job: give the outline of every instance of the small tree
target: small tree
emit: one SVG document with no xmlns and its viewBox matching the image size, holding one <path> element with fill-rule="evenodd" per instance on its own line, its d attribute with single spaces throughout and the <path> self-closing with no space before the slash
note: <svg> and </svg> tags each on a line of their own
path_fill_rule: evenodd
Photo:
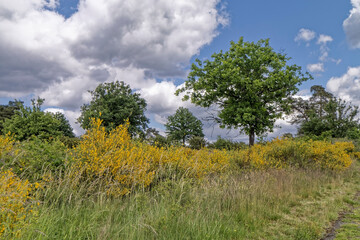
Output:
<svg viewBox="0 0 360 240">
<path fill-rule="evenodd" d="M 253 145 L 255 140 L 255 135 L 263 134 L 264 132 L 273 130 L 275 121 L 291 110 L 289 97 L 296 93 L 298 90 L 297 86 L 312 77 L 307 73 L 302 75 L 300 66 L 294 65 L 287 65 L 287 61 L 291 59 L 284 54 L 275 52 L 269 45 L 269 40 L 261 40 L 256 43 L 250 42 L 244 42 L 241 37 L 238 43 L 231 42 L 231 46 L 228 52 L 213 53 L 212 60 L 201 61 L 197 58 L 196 63 L 192 65 L 190 73 L 184 87 L 178 90 L 176 94 L 185 93 L 184 101 L 190 99 L 194 104 L 204 107 L 208 107 L 215 105 L 220 109 L 216 119 L 220 124 L 221 127 L 234 128 L 238 128 L 249 136 L 249 145 Z"/>
<path fill-rule="evenodd" d="M 85 130 L 90 128 L 91 118 L 98 118 L 102 120 L 107 131 L 109 131 L 120 125 L 125 123 L 128 119 L 130 124 L 129 131 L 132 135 L 143 133 L 146 128 L 149 121 L 145 116 L 146 104 L 145 100 L 137 93 L 133 93 L 129 85 L 127 85 L 123 82 L 115 81 L 117 82 L 105 83 L 101 84 L 93 91 L 88 91 L 91 93 L 92 97 L 90 104 L 83 105 L 81 108 L 81 115 L 77 120 Z"/>
<path fill-rule="evenodd" d="M 190 137 L 195 136 L 203 137 L 204 135 L 202 131 L 202 122 L 195 117 L 187 108 L 179 107 L 181 108 L 177 109 L 175 114 L 168 117 L 168 121 L 165 125 L 167 134 L 171 140 L 181 141 L 184 147 L 186 142 Z"/>
<path fill-rule="evenodd" d="M 3 124 L 6 119 L 10 119 L 14 114 L 15 116 L 16 111 L 20 109 L 20 107 L 19 107 L 23 102 L 15 100 L 16 101 L 8 101 L 10 102 L 6 105 L 0 105 L 0 132 L 1 132 L 3 128 Z"/>
<path fill-rule="evenodd" d="M 356 118 L 359 112 L 358 107 L 350 104 L 343 100 L 338 99 L 328 92 L 322 86 L 316 85 L 311 87 L 311 91 L 313 94 L 311 98 L 307 100 L 300 98 L 294 99 L 293 106 L 295 113 L 291 123 L 301 124 L 297 132 L 301 135 L 309 135 L 320 136 L 324 134 L 328 134 L 331 137 L 341 138 L 354 133 L 359 127 L 359 120 Z"/>
<path fill-rule="evenodd" d="M 41 139 L 46 139 L 59 137 L 64 136 L 73 137 L 72 129 L 69 123 L 61 113 L 55 114 L 49 112 L 45 112 L 41 111 L 41 106 L 45 100 L 38 97 L 38 100 L 32 99 L 32 107 L 25 107 L 22 103 L 18 103 L 19 110 L 15 114 L 11 119 L 6 119 L 3 125 L 4 126 L 3 133 L 7 134 L 9 132 L 15 134 L 15 138 L 20 141 L 25 140 L 33 136 L 35 136 Z M 62 121 L 58 119 L 61 114 Z"/>
</svg>

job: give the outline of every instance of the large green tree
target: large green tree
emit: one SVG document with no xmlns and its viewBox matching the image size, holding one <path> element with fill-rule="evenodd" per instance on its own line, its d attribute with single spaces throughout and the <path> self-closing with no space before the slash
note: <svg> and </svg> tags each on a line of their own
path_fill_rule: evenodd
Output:
<svg viewBox="0 0 360 240">
<path fill-rule="evenodd" d="M 71 126 L 63 114 L 59 113 L 54 114 L 49 112 L 45 112 L 41 111 L 41 106 L 45 100 L 38 97 L 38 100 L 32 99 L 32 107 L 26 107 L 21 103 L 18 102 L 18 106 L 19 110 L 16 111 L 14 115 L 10 119 L 6 119 L 3 125 L 3 133 L 5 134 L 9 133 L 15 134 L 15 139 L 22 141 L 34 136 L 38 137 L 39 139 L 43 139 L 47 140 L 51 138 L 62 137 L 60 136 L 74 137 Z"/>
<path fill-rule="evenodd" d="M 291 123 L 299 124 L 298 134 L 303 135 L 309 135 L 320 136 L 325 133 L 329 134 L 333 137 L 338 138 L 346 137 L 349 132 L 358 131 L 359 127 L 359 120 L 357 117 L 359 111 L 358 107 L 350 104 L 343 100 L 337 98 L 325 90 L 325 88 L 319 85 L 315 85 L 311 87 L 312 96 L 308 99 L 296 98 L 293 103 L 294 115 Z"/>
<path fill-rule="evenodd" d="M 175 114 L 170 116 L 166 119 L 169 121 L 165 124 L 166 129 L 166 133 L 168 134 L 169 139 L 174 140 L 181 141 L 184 146 L 187 140 L 194 136 L 203 137 L 204 135 L 202 129 L 202 122 L 198 119 L 186 108 L 181 107 L 176 110 Z"/>
<path fill-rule="evenodd" d="M 133 93 L 129 85 L 127 85 L 123 82 L 116 81 L 109 83 L 105 83 L 98 85 L 94 91 L 88 91 L 91 93 L 92 97 L 90 104 L 86 104 L 81 107 L 81 115 L 78 119 L 78 121 L 84 129 L 90 128 L 91 118 L 99 118 L 103 120 L 103 124 L 108 131 L 129 120 L 129 131 L 131 135 L 142 134 L 147 127 L 148 120 L 145 115 L 146 107 L 147 105 L 145 100 L 137 93 Z"/>
<path fill-rule="evenodd" d="M 209 107 L 213 105 L 219 108 L 217 119 L 221 127 L 234 128 L 246 133 L 249 137 L 249 146 L 254 144 L 255 136 L 273 130 L 275 121 L 290 111 L 290 102 L 289 98 L 298 91 L 298 87 L 302 82 L 312 78 L 308 73 L 303 74 L 300 67 L 296 65 L 288 65 L 287 63 L 290 59 L 285 54 L 275 52 L 269 44 L 269 39 L 265 40 L 261 40 L 256 43 L 252 42 L 246 42 L 241 38 L 237 43 L 231 41 L 231 46 L 229 50 L 225 52 L 221 51 L 212 55 L 212 60 L 201 61 L 197 59 L 196 64 L 192 64 L 191 71 L 186 82 L 184 87 L 178 90 L 176 94 L 185 93 L 184 101 L 190 99 L 195 104 L 204 107 Z"/>
</svg>

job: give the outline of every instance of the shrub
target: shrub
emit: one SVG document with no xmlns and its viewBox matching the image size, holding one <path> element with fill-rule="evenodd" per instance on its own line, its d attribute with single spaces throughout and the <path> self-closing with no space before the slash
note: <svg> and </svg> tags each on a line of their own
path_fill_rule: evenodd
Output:
<svg viewBox="0 0 360 240">
<path fill-rule="evenodd" d="M 104 127 L 101 125 L 102 121 L 92 119 L 92 127 L 83 137 L 78 146 L 73 149 L 71 161 L 71 175 L 73 187 L 78 187 L 86 185 L 89 193 L 93 193 L 97 191 L 105 191 L 110 195 L 122 195 L 130 193 L 135 187 L 148 187 L 153 181 L 155 176 L 158 180 L 171 177 L 172 174 L 190 177 L 200 178 L 208 174 L 221 171 L 227 167 L 229 163 L 229 159 L 225 151 L 203 149 L 198 151 L 183 147 L 177 147 L 173 146 L 165 149 L 132 140 L 128 132 L 128 124 L 118 126 L 117 128 L 107 133 Z"/>
<path fill-rule="evenodd" d="M 232 158 L 236 159 L 236 162 L 242 167 L 247 166 L 258 169 L 273 168 L 281 168 L 291 166 L 304 168 L 311 167 L 315 167 L 324 169 L 341 170 L 349 167 L 352 161 L 349 154 L 354 150 L 354 145 L 349 142 L 338 142 L 334 144 L 327 141 L 318 141 L 308 140 L 308 141 L 289 139 L 277 139 L 262 145 L 257 144 L 252 147 L 253 148 L 236 151 L 232 153 Z"/>
<path fill-rule="evenodd" d="M 8 156 L 4 157 L 2 164 L 5 168 L 9 169 L 11 168 L 13 172 L 20 176 L 24 176 L 32 182 L 42 179 L 42 175 L 45 170 L 49 171 L 54 172 L 64 171 L 64 163 L 67 156 L 67 149 L 65 145 L 60 141 L 55 139 L 51 141 L 42 140 L 37 137 L 33 137 L 23 142 L 18 142 L 12 146 L 12 150 Z"/>
<path fill-rule="evenodd" d="M 235 142 L 231 140 L 222 138 L 219 135 L 217 139 L 215 142 L 209 144 L 208 147 L 210 148 L 222 150 L 224 149 L 227 150 L 234 150 L 246 148 L 247 146 L 245 143 L 241 142 Z"/>
<path fill-rule="evenodd" d="M 73 163 L 72 167 L 73 173 L 72 178 L 75 186 L 85 181 L 89 182 L 89 192 L 97 191 L 101 188 L 111 195 L 123 195 L 129 193 L 133 187 L 140 185 L 146 187 L 151 183 L 154 173 L 150 168 L 149 157 L 153 155 L 151 151 L 143 151 L 147 148 L 141 148 L 131 142 L 131 138 L 128 132 L 129 124 L 121 125 L 107 133 L 105 127 L 101 126 L 102 120 L 98 120 L 93 119 L 91 125 L 92 126 L 82 138 L 81 142 L 74 148 L 72 159 Z"/>
<path fill-rule="evenodd" d="M 24 181 L 19 178 L 10 170 L 5 170 L 1 169 L 0 172 L 0 238 L 3 237 L 9 239 L 12 237 L 19 237 L 20 231 L 23 228 L 28 225 L 29 220 L 33 215 L 33 211 L 34 199 L 31 194 L 31 191 L 38 186 L 37 184 L 34 186 L 27 180 Z"/>
<path fill-rule="evenodd" d="M 192 136 L 189 140 L 189 147 L 193 149 L 197 149 L 198 150 L 205 147 L 206 145 L 206 141 L 203 137 L 197 136 Z"/>
</svg>

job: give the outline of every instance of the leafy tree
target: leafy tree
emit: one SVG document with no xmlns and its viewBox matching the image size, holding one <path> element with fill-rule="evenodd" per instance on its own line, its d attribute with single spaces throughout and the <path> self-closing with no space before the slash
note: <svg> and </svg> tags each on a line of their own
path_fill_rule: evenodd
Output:
<svg viewBox="0 0 360 240">
<path fill-rule="evenodd" d="M 260 135 L 267 131 L 273 131 L 275 121 L 290 111 L 290 97 L 298 91 L 298 87 L 302 82 L 312 78 L 308 73 L 305 74 L 301 73 L 301 67 L 294 65 L 286 65 L 290 59 L 284 54 L 275 52 L 269 45 L 269 39 L 265 40 L 261 40 L 256 43 L 250 42 L 245 42 L 241 37 L 238 43 L 232 42 L 229 51 L 224 53 L 221 51 L 212 55 L 212 60 L 201 61 L 197 58 L 196 63 L 192 65 L 190 73 L 184 87 L 178 90 L 176 94 L 185 93 L 184 101 L 190 99 L 195 104 L 204 107 L 208 107 L 215 105 L 220 109 L 215 120 L 223 127 L 239 129 L 244 132 L 249 136 L 249 145 L 253 145 L 255 140 L 255 135 Z"/>
<path fill-rule="evenodd" d="M 190 137 L 195 136 L 203 137 L 204 135 L 202 131 L 202 122 L 195 117 L 187 108 L 181 107 L 177 109 L 175 114 L 168 117 L 168 121 L 165 125 L 168 136 L 171 140 L 181 141 L 184 146 L 186 142 Z"/>
<path fill-rule="evenodd" d="M 159 147 L 166 147 L 170 146 L 170 141 L 165 137 L 160 134 L 159 131 L 154 128 L 147 128 L 145 134 L 145 141 L 151 145 Z"/>
<path fill-rule="evenodd" d="M 312 96 L 308 101 L 300 98 L 294 99 L 293 106 L 295 113 L 291 123 L 301 124 L 297 132 L 301 135 L 312 135 L 316 136 L 327 135 L 338 138 L 345 137 L 348 135 L 352 138 L 359 127 L 359 120 L 356 118 L 359 112 L 358 107 L 350 104 L 343 100 L 338 99 L 328 92 L 321 86 L 317 85 L 311 87 Z"/>
<path fill-rule="evenodd" d="M 134 135 L 142 133 L 147 127 L 147 123 L 149 122 L 144 113 L 147 105 L 144 99 L 137 93 L 133 93 L 129 85 L 127 85 L 123 82 L 115 81 L 117 82 L 105 83 L 101 84 L 93 91 L 88 91 L 92 94 L 92 99 L 90 103 L 81 107 L 81 115 L 77 120 L 85 130 L 90 128 L 90 118 L 99 118 L 103 120 L 103 124 L 108 131 L 124 123 L 128 120 L 130 124 L 129 129 L 130 134 Z"/>
<path fill-rule="evenodd" d="M 54 118 L 58 120 L 60 122 L 59 129 L 63 134 L 65 136 L 70 138 L 74 138 L 75 137 L 75 133 L 74 135 L 73 130 L 69 122 L 66 118 L 64 114 L 60 112 L 57 112 L 53 114 Z"/>
<path fill-rule="evenodd" d="M 73 137 L 71 125 L 67 121 L 64 116 L 62 116 L 63 120 L 61 122 L 55 114 L 41 111 L 41 106 L 45 100 L 38 97 L 38 100 L 32 99 L 32 107 L 25 107 L 22 103 L 18 104 L 19 109 L 11 119 L 6 119 L 3 125 L 4 126 L 3 133 L 8 133 L 9 132 L 15 134 L 15 139 L 22 141 L 34 136 L 38 137 L 40 139 L 47 139 L 65 136 Z"/>
<path fill-rule="evenodd" d="M 0 105 L 0 132 L 2 131 L 3 127 L 3 123 L 6 119 L 10 119 L 15 113 L 17 109 L 18 110 L 20 109 L 19 104 L 22 104 L 23 102 L 15 100 L 16 101 L 9 101 L 8 105 Z"/>
</svg>

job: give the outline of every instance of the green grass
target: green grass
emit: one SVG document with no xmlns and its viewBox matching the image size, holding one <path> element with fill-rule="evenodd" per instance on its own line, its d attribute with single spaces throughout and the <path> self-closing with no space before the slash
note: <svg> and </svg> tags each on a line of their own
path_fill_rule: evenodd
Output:
<svg viewBox="0 0 360 240">
<path fill-rule="evenodd" d="M 347 206 L 355 192 L 359 190 L 359 163 L 355 162 L 351 168 L 344 172 L 338 173 L 328 171 L 291 169 L 283 170 L 251 171 L 240 171 L 226 175 L 209 177 L 200 183 L 189 179 L 168 180 L 160 183 L 150 190 L 140 190 L 130 195 L 116 199 L 109 199 L 101 193 L 96 195 L 88 196 L 81 190 L 74 192 L 67 188 L 68 182 L 54 182 L 52 186 L 42 191 L 41 204 L 38 208 L 38 217 L 33 219 L 30 226 L 26 229 L 20 239 L 207 239 L 319 239 L 331 222 L 337 218 L 338 212 Z"/>
<path fill-rule="evenodd" d="M 351 199 L 351 201 L 347 201 L 347 202 L 351 207 L 350 211 L 346 214 L 339 229 L 336 230 L 336 237 L 335 239 L 339 240 L 356 239 L 360 239 L 360 196 L 358 195 L 355 199 Z"/>
</svg>

